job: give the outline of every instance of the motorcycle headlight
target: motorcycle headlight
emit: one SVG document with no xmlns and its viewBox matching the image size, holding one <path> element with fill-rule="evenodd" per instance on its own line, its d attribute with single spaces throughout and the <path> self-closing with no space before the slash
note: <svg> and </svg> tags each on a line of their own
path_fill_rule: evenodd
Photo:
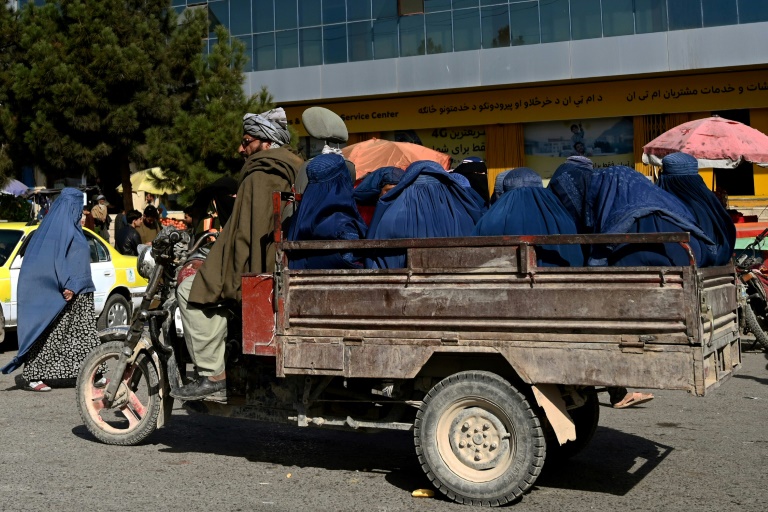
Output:
<svg viewBox="0 0 768 512">
<path fill-rule="evenodd" d="M 156 265 L 156 263 L 152 255 L 151 246 L 149 245 L 138 245 L 139 254 L 137 264 L 137 268 L 139 275 L 146 279 L 150 279 Z"/>
</svg>

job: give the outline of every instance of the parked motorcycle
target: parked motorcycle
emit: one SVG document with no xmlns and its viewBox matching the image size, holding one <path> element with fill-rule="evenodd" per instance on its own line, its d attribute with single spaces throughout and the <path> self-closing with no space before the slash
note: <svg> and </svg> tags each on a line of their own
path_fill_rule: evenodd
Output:
<svg viewBox="0 0 768 512">
<path fill-rule="evenodd" d="M 766 291 L 768 284 L 768 276 L 763 271 L 763 259 L 757 255 L 763 241 L 768 235 L 768 227 L 758 235 L 753 242 L 746 247 L 744 252 L 736 260 L 736 268 L 738 277 L 741 283 L 741 288 L 743 331 L 750 332 L 755 336 L 756 344 L 760 344 L 764 349 L 768 350 L 768 305 L 768 295 Z"/>
</svg>

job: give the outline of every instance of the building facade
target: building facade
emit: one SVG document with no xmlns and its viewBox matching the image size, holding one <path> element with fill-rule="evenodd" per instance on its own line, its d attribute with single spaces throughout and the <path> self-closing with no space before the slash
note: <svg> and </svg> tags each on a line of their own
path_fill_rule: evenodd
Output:
<svg viewBox="0 0 768 512">
<path fill-rule="evenodd" d="M 649 175 L 653 171 L 641 162 L 642 146 L 662 132 L 685 121 L 716 114 L 743 122 L 768 134 L 768 0 L 170 0 L 179 14 L 189 8 L 207 8 L 211 29 L 208 47 L 217 44 L 213 28 L 220 24 L 245 45 L 248 58 L 245 92 L 255 94 L 265 85 L 302 136 L 301 111 L 312 105 L 324 106 L 343 116 L 350 133 L 350 143 L 375 137 L 416 142 L 449 153 L 456 162 L 468 156 L 484 157 L 489 167 L 489 179 L 502 170 L 526 164 L 547 178 L 567 155 L 584 154 L 601 166 L 625 163 Z M 701 170 L 708 185 L 728 193 L 732 201 L 768 203 L 768 169 L 746 164 L 735 170 Z M 310 142 L 310 155 L 318 149 Z"/>
</svg>

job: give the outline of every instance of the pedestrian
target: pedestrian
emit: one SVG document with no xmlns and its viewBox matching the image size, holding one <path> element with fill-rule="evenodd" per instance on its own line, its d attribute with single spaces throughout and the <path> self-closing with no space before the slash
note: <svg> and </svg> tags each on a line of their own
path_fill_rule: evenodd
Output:
<svg viewBox="0 0 768 512">
<path fill-rule="evenodd" d="M 10 363 L 0 370 L 6 375 L 24 365 L 22 376 L 27 382 L 26 389 L 34 391 L 47 391 L 51 389 L 47 382 L 55 380 L 70 380 L 76 378 L 81 364 L 92 349 L 99 345 L 93 294 L 95 287 L 91 277 L 89 246 L 80 224 L 83 207 L 83 192 L 73 188 L 65 188 L 30 239 L 22 263 L 18 280 L 18 353 Z"/>
<path fill-rule="evenodd" d="M 141 237 L 136 228 L 140 226 L 142 222 L 142 214 L 137 210 L 131 210 L 126 215 L 127 225 L 122 228 L 115 236 L 115 247 L 122 255 L 138 256 L 138 245 L 142 243 Z"/>
<path fill-rule="evenodd" d="M 150 204 L 145 207 L 143 214 L 142 221 L 136 229 L 140 235 L 142 244 L 151 244 L 155 237 L 160 233 L 161 229 L 158 219 L 159 215 L 156 207 Z"/>
<path fill-rule="evenodd" d="M 109 243 L 109 229 L 111 222 L 108 212 L 106 199 L 104 195 L 99 195 L 95 198 L 96 203 L 91 210 L 91 214 L 93 218 L 96 232 L 98 234 Z"/>
</svg>

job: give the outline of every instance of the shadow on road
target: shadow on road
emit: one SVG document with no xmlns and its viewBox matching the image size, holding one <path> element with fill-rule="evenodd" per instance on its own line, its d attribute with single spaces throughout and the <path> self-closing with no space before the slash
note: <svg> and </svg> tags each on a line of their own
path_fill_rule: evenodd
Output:
<svg viewBox="0 0 768 512">
<path fill-rule="evenodd" d="M 621 496 L 626 494 L 656 468 L 672 452 L 672 448 L 635 435 L 604 427 L 598 427 L 595 436 L 589 445 L 578 455 L 569 460 L 551 464 L 546 461 L 541 475 L 536 482 L 536 486 L 601 493 Z"/>
</svg>

